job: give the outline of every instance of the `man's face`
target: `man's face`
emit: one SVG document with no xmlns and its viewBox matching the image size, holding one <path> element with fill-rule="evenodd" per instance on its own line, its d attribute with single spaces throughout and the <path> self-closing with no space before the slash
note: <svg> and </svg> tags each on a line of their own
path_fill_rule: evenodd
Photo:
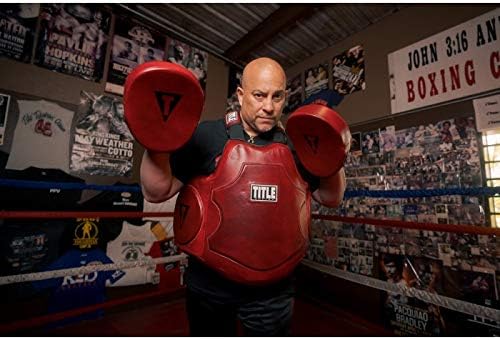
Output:
<svg viewBox="0 0 500 340">
<path fill-rule="evenodd" d="M 184 52 L 181 47 L 177 47 L 175 48 L 176 54 L 176 59 L 178 60 L 182 60 L 184 57 Z"/>
<path fill-rule="evenodd" d="M 266 132 L 272 129 L 280 119 L 285 102 L 286 94 L 286 79 L 284 75 L 272 68 L 260 68 L 246 75 L 242 87 L 237 88 L 238 99 L 241 106 L 240 115 L 243 121 L 243 124 L 247 133 L 251 132 L 258 134 Z"/>
</svg>

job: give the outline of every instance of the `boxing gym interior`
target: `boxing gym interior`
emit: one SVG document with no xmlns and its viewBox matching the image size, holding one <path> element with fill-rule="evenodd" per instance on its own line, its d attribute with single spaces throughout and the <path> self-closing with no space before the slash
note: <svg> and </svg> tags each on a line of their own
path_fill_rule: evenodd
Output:
<svg viewBox="0 0 500 340">
<path fill-rule="evenodd" d="M 310 4 L 270 3 L 171 3 L 79 4 L 0 4 L 0 288 L 2 300 L 0 334 L 6 336 L 191 336 L 186 306 L 187 276 L 194 257 L 230 280 L 258 287 L 286 276 L 292 277 L 295 291 L 289 336 L 500 336 L 500 7 L 493 3 L 326 3 Z M 311 191 L 253 181 L 250 198 L 234 199 L 229 183 L 200 195 L 193 179 L 174 197 L 156 202 L 147 201 L 143 190 L 143 156 L 150 151 L 172 153 L 184 146 L 204 121 L 224 120 L 238 119 L 252 73 L 241 82 L 244 71 L 255 59 L 277 62 L 286 73 L 286 95 L 279 120 L 274 127 L 292 140 L 300 162 L 319 181 L 344 171 L 346 188 L 337 206 L 321 205 Z M 255 240 L 251 232 L 264 215 L 253 208 L 265 206 L 270 229 L 260 228 Z M 216 164 L 229 172 L 231 156 L 226 150 Z M 238 335 L 245 335 L 243 324 L 238 320 Z M 251 136 L 234 147 L 254 142 Z"/>
</svg>

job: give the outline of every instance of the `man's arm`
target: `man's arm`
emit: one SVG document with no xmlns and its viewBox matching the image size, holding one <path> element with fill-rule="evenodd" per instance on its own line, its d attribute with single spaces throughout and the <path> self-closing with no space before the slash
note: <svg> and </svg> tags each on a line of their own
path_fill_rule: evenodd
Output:
<svg viewBox="0 0 500 340">
<path fill-rule="evenodd" d="M 156 152 L 150 150 L 146 150 L 143 155 L 140 170 L 141 185 L 144 198 L 148 201 L 153 203 L 157 203 L 165 201 L 175 195 L 182 188 L 183 183 L 173 175 L 170 165 L 170 153 Z"/>
<path fill-rule="evenodd" d="M 343 198 L 346 186 L 346 182 L 344 168 L 342 168 L 336 173 L 328 177 L 320 177 L 320 183 L 318 189 L 313 192 L 312 197 L 319 203 L 326 206 L 331 207 L 335 207 L 339 205 Z"/>
</svg>

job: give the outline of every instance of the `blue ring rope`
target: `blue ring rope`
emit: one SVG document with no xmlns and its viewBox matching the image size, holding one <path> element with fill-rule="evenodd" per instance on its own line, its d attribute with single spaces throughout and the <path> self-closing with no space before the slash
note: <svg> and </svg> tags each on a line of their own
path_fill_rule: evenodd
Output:
<svg viewBox="0 0 500 340">
<path fill-rule="evenodd" d="M 493 196 L 500 193 L 500 187 L 473 187 L 469 188 L 422 189 L 412 190 L 349 190 L 344 193 L 344 198 L 363 197 L 394 198 L 425 197 L 453 195 L 472 196 L 481 196 L 479 195 Z M 6 179 L 0 178 L 0 186 L 30 189 L 53 189 L 76 190 L 89 190 L 112 191 L 121 192 L 125 191 L 130 192 L 141 192 L 140 185 L 98 185 L 73 182 L 52 182 Z"/>
<path fill-rule="evenodd" d="M 0 186 L 12 187 L 16 188 L 35 189 L 53 189 L 76 190 L 95 190 L 106 191 L 129 192 L 140 192 L 141 190 L 140 185 L 99 185 L 89 184 L 74 182 L 54 182 L 36 181 L 22 180 L 4 179 L 0 178 Z"/>
</svg>

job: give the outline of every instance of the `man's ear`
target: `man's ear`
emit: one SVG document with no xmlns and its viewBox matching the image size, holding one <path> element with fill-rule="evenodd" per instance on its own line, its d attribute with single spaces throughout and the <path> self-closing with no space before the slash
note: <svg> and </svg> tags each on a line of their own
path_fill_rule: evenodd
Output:
<svg viewBox="0 0 500 340">
<path fill-rule="evenodd" d="M 244 89 L 242 87 L 238 86 L 236 92 L 237 92 L 238 100 L 241 107 L 242 105 L 243 97 L 244 93 Z"/>
</svg>

